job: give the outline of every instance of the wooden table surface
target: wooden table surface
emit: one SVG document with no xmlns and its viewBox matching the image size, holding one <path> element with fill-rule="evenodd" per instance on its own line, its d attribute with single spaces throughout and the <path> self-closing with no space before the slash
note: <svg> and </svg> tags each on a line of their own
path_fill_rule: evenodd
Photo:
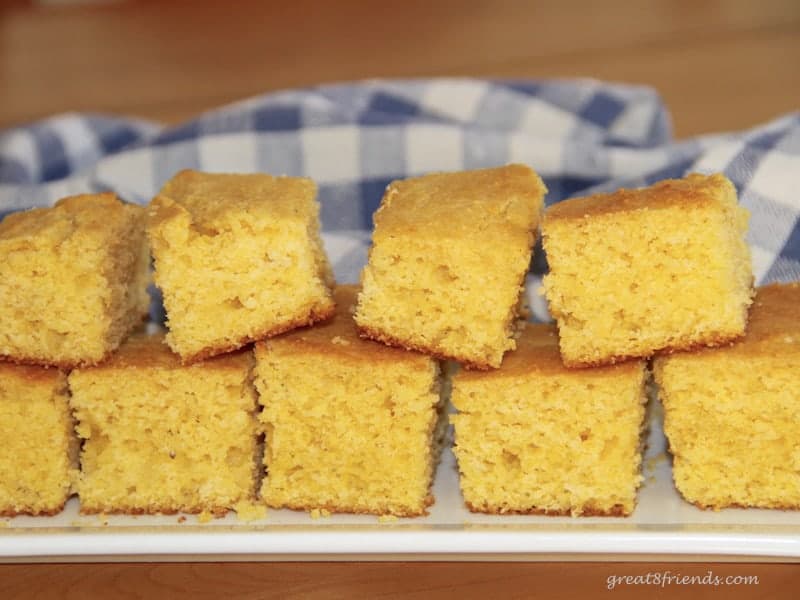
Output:
<svg viewBox="0 0 800 600">
<path fill-rule="evenodd" d="M 125 0 L 99 2 L 0 0 L 0 129 L 64 111 L 100 111 L 176 122 L 229 101 L 271 90 L 334 81 L 376 77 L 483 76 L 520 78 L 589 77 L 650 85 L 658 89 L 673 113 L 676 136 L 749 127 L 800 107 L 800 3 L 796 0 L 678 0 L 575 2 L 571 0 L 513 1 L 436 1 L 372 2 L 355 0 L 271 2 L 202 0 L 165 2 Z M 466 563 L 339 563 L 21 564 L 0 566 L 0 598 L 113 596 L 214 598 L 231 594 L 247 598 L 388 597 L 552 597 L 687 597 L 796 598 L 800 569 L 792 564 L 610 563 L 592 562 Z M 668 571 L 702 575 L 711 569 L 717 574 L 758 575 L 759 585 L 718 588 L 699 586 L 618 586 L 612 592 L 606 588 L 609 575 Z"/>
</svg>

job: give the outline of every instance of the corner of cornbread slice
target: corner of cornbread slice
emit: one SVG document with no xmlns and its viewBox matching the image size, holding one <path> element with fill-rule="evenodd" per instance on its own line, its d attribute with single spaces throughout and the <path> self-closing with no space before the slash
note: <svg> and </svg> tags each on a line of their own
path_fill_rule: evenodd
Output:
<svg viewBox="0 0 800 600">
<path fill-rule="evenodd" d="M 67 197 L 54 206 L 10 214 L 0 224 L 0 357 L 13 362 L 67 367 L 99 363 L 120 345 L 123 339 L 144 320 L 148 310 L 149 255 L 144 232 L 145 211 L 142 207 L 123 203 L 112 193 Z"/>
<path fill-rule="evenodd" d="M 69 376 L 72 409 L 78 422 L 77 431 L 83 442 L 81 454 L 81 473 L 77 486 L 82 513 L 123 513 L 142 514 L 186 512 L 223 514 L 239 502 L 254 499 L 259 467 L 256 463 L 257 447 L 256 394 L 252 384 L 252 352 L 241 351 L 185 366 L 165 345 L 161 334 L 150 336 L 139 334 L 133 336 L 107 361 L 99 366 L 75 370 Z"/>
<path fill-rule="evenodd" d="M 543 243 L 550 269 L 543 282 L 551 314 L 558 322 L 562 358 L 568 366 L 577 367 L 607 364 L 631 357 L 648 357 L 659 351 L 671 351 L 724 344 L 743 336 L 752 295 L 753 280 L 749 249 L 745 240 L 749 212 L 737 204 L 735 187 L 724 176 L 692 174 L 681 180 L 666 180 L 648 188 L 615 192 L 563 201 L 546 210 L 542 225 Z"/>
<path fill-rule="evenodd" d="M 264 462 L 267 472 L 260 493 L 269 507 L 404 516 L 422 515 L 433 501 L 430 490 L 439 453 L 437 436 L 441 410 L 437 362 L 429 357 L 359 338 L 351 314 L 358 290 L 353 286 L 340 286 L 334 291 L 338 311 L 332 319 L 308 329 L 297 330 L 256 344 L 256 383 L 263 409 L 260 418 L 266 432 Z"/>
<path fill-rule="evenodd" d="M 77 473 L 77 459 L 78 445 L 68 404 L 67 382 L 64 374 L 55 368 L 0 363 L 0 473 L 0 516 L 31 515 L 52 515 L 61 511 L 71 492 L 72 485 Z"/>
<path fill-rule="evenodd" d="M 644 429 L 646 366 L 642 360 L 592 369 L 570 370 L 561 363 L 555 325 L 528 324 L 518 341 L 518 348 L 508 355 L 499 369 L 491 371 L 461 371 L 454 376 L 452 383 L 452 402 L 458 412 L 449 417 L 455 428 L 454 452 L 458 460 L 461 487 L 465 502 L 471 511 L 499 514 L 514 513 L 585 516 L 595 515 L 627 516 L 634 510 L 641 474 L 642 434 Z"/>
<path fill-rule="evenodd" d="M 775 284 L 757 288 L 746 336 L 729 347 L 699 350 L 657 357 L 654 362 L 654 373 L 664 407 L 664 426 L 673 458 L 673 476 L 677 490 L 690 502 L 701 508 L 750 507 L 786 509 L 800 509 L 800 353 L 800 283 Z"/>
<path fill-rule="evenodd" d="M 186 170 L 174 175 L 150 204 L 148 231 L 155 261 L 155 279 L 163 294 L 169 329 L 166 339 L 171 348 L 187 363 L 242 347 L 248 343 L 327 318 L 334 310 L 330 289 L 333 282 L 332 273 L 321 240 L 315 184 L 310 179 L 259 174 L 212 174 Z"/>
<path fill-rule="evenodd" d="M 355 319 L 362 335 L 389 344 L 459 361 L 473 367 L 486 369 L 499 366 L 505 352 L 514 348 L 515 322 L 546 189 L 538 175 L 525 165 L 510 165 L 503 167 L 454 173 L 439 173 L 394 182 L 390 184 L 374 217 L 375 226 L 368 263 L 361 275 L 363 288 L 360 294 Z"/>
</svg>

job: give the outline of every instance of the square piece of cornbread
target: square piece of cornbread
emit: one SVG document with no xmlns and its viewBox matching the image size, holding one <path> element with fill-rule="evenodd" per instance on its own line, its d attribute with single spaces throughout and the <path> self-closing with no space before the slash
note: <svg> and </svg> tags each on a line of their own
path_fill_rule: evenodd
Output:
<svg viewBox="0 0 800 600">
<path fill-rule="evenodd" d="M 495 514 L 522 513 L 557 515 L 602 515 L 627 516 L 633 511 L 641 478 L 642 431 L 644 426 L 646 369 L 643 361 L 630 361 L 622 364 L 583 370 L 569 370 L 561 363 L 555 325 L 528 324 L 518 341 L 518 348 L 508 355 L 499 369 L 492 371 L 460 371 L 452 379 L 452 401 L 458 413 L 450 416 L 455 432 L 455 452 L 461 476 L 460 483 L 465 502 L 471 511 Z"/>
<path fill-rule="evenodd" d="M 15 362 L 69 367 L 96 363 L 107 357 L 146 316 L 148 309 L 149 258 L 144 229 L 145 210 L 141 207 L 122 203 L 112 193 L 66 197 L 51 208 L 42 208 L 10 214 L 0 224 L 0 357 Z"/>
<path fill-rule="evenodd" d="M 269 507 L 404 516 L 422 515 L 433 501 L 430 488 L 440 449 L 440 407 L 438 363 L 429 357 L 358 338 L 351 312 L 356 298 L 356 287 L 343 285 L 335 290 L 337 313 L 334 318 L 311 328 L 295 331 L 256 344 L 256 383 L 263 409 L 260 417 L 266 432 L 264 462 L 267 471 L 261 489 L 262 498 Z"/>
<path fill-rule="evenodd" d="M 386 343 L 458 361 L 477 368 L 499 367 L 505 351 L 513 349 L 520 301 L 546 189 L 540 178 L 526 165 L 511 165 L 503 167 L 454 173 L 439 173 L 390 183 L 374 219 L 375 226 L 368 263 L 361 276 L 363 288 L 360 294 L 355 318 L 362 335 Z"/>
<path fill-rule="evenodd" d="M 673 476 L 676 487 L 686 500 L 701 508 L 748 507 L 800 509 L 800 341 L 800 283 L 770 285 L 757 289 L 745 338 L 729 347 L 701 350 L 658 357 L 654 362 L 654 373 L 664 407 L 664 426 L 673 458 Z"/>
<path fill-rule="evenodd" d="M 82 513 L 125 513 L 142 514 L 186 512 L 223 514 L 238 503 L 254 499 L 258 467 L 256 458 L 257 448 L 256 394 L 252 384 L 252 353 L 241 351 L 185 366 L 165 345 L 161 334 L 150 336 L 138 334 L 131 337 L 112 358 L 99 366 L 75 370 L 69 376 L 71 403 L 77 422 L 77 432 L 82 440 L 81 471 L 77 487 Z"/>
<path fill-rule="evenodd" d="M 178 173 L 163 188 L 150 205 L 148 231 L 155 262 L 155 279 L 162 292 L 168 323 L 167 343 L 186 363 L 242 347 L 250 342 L 326 318 L 332 314 L 334 308 L 329 287 L 332 283 L 332 273 L 321 242 L 315 184 L 310 179 L 253 174 L 211 174 L 187 170 Z"/>
<path fill-rule="evenodd" d="M 752 295 L 752 273 L 749 249 L 744 239 L 749 213 L 738 205 L 734 185 L 722 175 L 690 175 L 684 179 L 663 181 L 647 189 L 626 190 L 563 201 L 546 210 L 542 224 L 543 243 L 551 270 L 544 278 L 544 288 L 550 311 L 558 323 L 562 356 L 566 366 L 575 367 L 609 364 L 631 357 L 648 357 L 657 352 L 723 344 L 743 336 Z"/>
<path fill-rule="evenodd" d="M 6 363 L 0 363 L 0 485 L 0 516 L 31 515 L 52 515 L 60 511 L 69 497 L 77 469 L 78 445 L 69 408 L 66 376 L 57 369 Z"/>
</svg>

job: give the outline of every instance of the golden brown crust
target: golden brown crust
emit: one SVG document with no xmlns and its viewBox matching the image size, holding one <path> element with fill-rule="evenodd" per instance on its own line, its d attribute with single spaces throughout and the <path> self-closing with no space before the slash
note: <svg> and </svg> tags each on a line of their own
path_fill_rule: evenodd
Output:
<svg viewBox="0 0 800 600">
<path fill-rule="evenodd" d="M 715 504 L 704 504 L 698 501 L 689 500 L 681 491 L 681 495 L 685 500 L 701 510 L 709 510 L 716 511 L 729 508 L 749 509 L 754 508 L 777 510 L 800 510 L 800 504 L 778 503 L 766 503 L 744 504 L 735 502 Z"/>
<path fill-rule="evenodd" d="M 732 345 L 744 337 L 744 333 L 727 336 L 721 336 L 717 334 L 709 334 L 702 339 L 682 344 L 674 344 L 651 353 L 644 353 L 640 355 L 616 355 L 594 361 L 573 361 L 563 357 L 564 365 L 570 369 L 583 369 L 613 365 L 633 360 L 641 360 L 656 356 L 667 355 L 680 352 L 691 352 L 706 349 Z"/>
<path fill-rule="evenodd" d="M 374 216 L 375 228 L 373 239 L 402 232 L 435 237 L 472 236 L 489 228 L 498 228 L 507 235 L 526 235 L 537 228 L 546 188 L 540 177 L 527 165 L 511 164 L 506 166 L 457 172 L 435 173 L 394 181 L 390 183 Z"/>
<path fill-rule="evenodd" d="M 307 327 L 330 318 L 336 313 L 336 305 L 332 302 L 328 305 L 318 305 L 312 308 L 307 316 L 288 321 L 254 334 L 243 337 L 233 343 L 207 347 L 196 353 L 187 356 L 181 355 L 181 364 L 188 365 L 213 357 L 240 349 L 251 343 L 260 341 L 298 328 Z"/>
<path fill-rule="evenodd" d="M 0 517 L 32 516 L 54 516 L 62 512 L 66 503 L 66 499 L 58 507 L 51 509 L 46 509 L 34 510 L 29 507 L 25 507 L 18 509 L 4 508 L 0 509 Z"/>
<path fill-rule="evenodd" d="M 722 198 L 735 197 L 735 190 L 731 182 L 722 174 L 704 175 L 693 173 L 682 179 L 663 180 L 650 187 L 639 189 L 621 189 L 614 192 L 566 200 L 553 205 L 545 212 L 543 225 L 546 229 L 548 221 L 566 219 L 581 219 L 623 212 L 675 207 L 690 209 L 717 205 Z"/>
<path fill-rule="evenodd" d="M 563 361 L 559 349 L 556 325 L 552 324 L 526 323 L 525 327 L 517 339 L 517 347 L 515 351 L 508 353 L 503 363 L 502 369 L 489 372 L 463 371 L 456 377 L 462 381 L 481 379 L 485 377 L 513 376 L 522 376 L 533 373 L 561 375 L 568 374 L 570 369 Z M 628 369 L 635 369 L 641 362 L 640 358 L 623 364 L 607 365 L 585 371 L 581 376 L 592 377 L 602 377 L 614 375 Z"/>
<path fill-rule="evenodd" d="M 359 289 L 357 285 L 341 285 L 334 288 L 333 295 L 336 304 L 335 313 L 332 317 L 312 327 L 296 329 L 283 335 L 260 342 L 255 346 L 257 354 L 263 351 L 292 354 L 334 355 L 338 358 L 375 363 L 384 362 L 429 368 L 430 357 L 417 353 L 411 353 L 363 338 L 359 335 L 353 317 L 353 313 Z"/>
<path fill-rule="evenodd" d="M 317 504 L 285 503 L 265 503 L 269 508 L 278 509 L 287 509 L 304 511 L 309 512 L 313 510 L 323 510 L 332 513 L 340 513 L 370 515 L 384 516 L 388 515 L 405 518 L 424 516 L 428 514 L 428 508 L 435 503 L 435 498 L 429 493 L 423 501 L 423 505 L 418 511 L 410 510 L 392 510 L 384 511 L 363 509 L 345 505 L 336 505 L 328 503 Z"/>
<path fill-rule="evenodd" d="M 450 360 L 458 362 L 467 369 L 482 370 L 492 370 L 498 368 L 487 362 L 482 363 L 453 355 L 446 354 L 432 348 L 403 341 L 378 331 L 367 326 L 357 325 L 357 329 L 361 338 L 378 341 L 386 345 L 424 354 L 439 360 L 445 361 Z"/>
<path fill-rule="evenodd" d="M 50 366 L 32 365 L 10 361 L 0 362 L 0 377 L 7 376 L 22 379 L 33 384 L 40 383 L 51 385 L 56 385 L 63 376 L 63 371 L 55 366 Z"/>
<path fill-rule="evenodd" d="M 626 512 L 621 504 L 616 504 L 607 510 L 602 510 L 590 507 L 585 508 L 579 513 L 574 513 L 570 510 L 560 510 L 542 509 L 534 507 L 527 509 L 502 509 L 485 506 L 478 506 L 466 501 L 465 504 L 471 512 L 498 515 L 531 515 L 554 516 L 604 517 L 625 517 L 630 516 L 631 512 Z"/>
<path fill-rule="evenodd" d="M 232 504 L 230 507 L 219 505 L 204 506 L 198 505 L 188 506 L 184 506 L 177 508 L 173 506 L 160 506 L 156 505 L 145 508 L 135 507 L 127 507 L 102 505 L 90 506 L 88 507 L 81 504 L 79 513 L 84 515 L 103 514 L 111 515 L 115 514 L 134 515 L 174 515 L 179 513 L 192 514 L 209 513 L 218 518 L 224 517 L 229 511 L 234 510 Z"/>
<path fill-rule="evenodd" d="M 149 228 L 155 228 L 162 222 L 185 211 L 191 216 L 192 224 L 198 232 L 213 235 L 229 226 L 230 218 L 247 214 L 250 210 L 265 211 L 274 218 L 306 220 L 316 209 L 315 199 L 317 191 L 316 185 L 311 179 L 298 177 L 277 177 L 262 173 L 240 174 L 208 173 L 191 170 L 183 170 L 174 175 L 163 187 L 150 204 Z"/>
<path fill-rule="evenodd" d="M 130 336 L 110 358 L 99 365 L 88 367 L 92 372 L 111 371 L 130 368 L 149 368 L 178 369 L 186 366 L 181 362 L 180 357 L 172 352 L 164 341 L 164 333 L 160 332 L 150 335 L 143 333 L 138 333 Z M 196 366 L 215 370 L 224 369 L 243 369 L 250 361 L 249 353 L 243 351 L 209 358 Z"/>
<path fill-rule="evenodd" d="M 113 349 L 103 355 L 103 357 L 97 360 L 71 361 L 56 361 L 44 359 L 36 357 L 22 356 L 0 355 L 0 361 L 11 363 L 21 366 L 28 366 L 46 368 L 53 368 L 65 371 L 69 371 L 76 368 L 94 367 L 101 364 L 113 355 Z"/>
</svg>

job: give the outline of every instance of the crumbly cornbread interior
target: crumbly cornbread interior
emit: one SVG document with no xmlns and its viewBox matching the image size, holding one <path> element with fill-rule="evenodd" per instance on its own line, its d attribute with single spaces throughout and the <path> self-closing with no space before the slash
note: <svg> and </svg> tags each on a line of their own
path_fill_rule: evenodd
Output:
<svg viewBox="0 0 800 600">
<path fill-rule="evenodd" d="M 354 286 L 339 286 L 336 291 L 337 316 L 321 324 L 260 342 L 256 346 L 256 382 L 263 410 L 259 416 L 265 431 L 265 477 L 260 491 L 264 500 L 270 507 L 405 516 L 422 515 L 432 500 L 430 488 L 439 454 L 441 406 L 437 362 L 428 357 L 359 338 L 351 314 L 358 290 Z"/>
<path fill-rule="evenodd" d="M 676 487 L 687 500 L 701 507 L 718 509 L 731 506 L 800 509 L 800 335 L 800 283 L 771 285 L 757 289 L 745 338 L 729 347 L 674 354 L 654 360 L 654 373 L 664 407 L 664 425 L 673 459 L 673 474 Z"/>
<path fill-rule="evenodd" d="M 333 312 L 333 304 L 329 288 L 333 281 L 331 269 L 322 246 L 315 184 L 309 179 L 263 175 L 211 174 L 183 170 L 169 181 L 151 203 L 148 230 L 155 261 L 155 279 L 163 294 L 169 329 L 166 339 L 171 348 L 187 362 L 240 347 L 249 342 L 325 318 Z"/>
<path fill-rule="evenodd" d="M 107 357 L 146 316 L 150 301 L 146 288 L 149 281 L 149 255 L 144 233 L 145 210 L 141 207 L 122 203 L 112 193 L 75 196 L 63 199 L 53 207 L 13 213 L 0 222 L 0 333 L 0 355 L 17 362 L 71 366 L 96 363 Z"/>
<path fill-rule="evenodd" d="M 550 268 L 543 283 L 551 314 L 558 322 L 564 364 L 577 367 L 611 363 L 630 357 L 647 357 L 659 350 L 687 349 L 699 345 L 720 345 L 743 335 L 752 294 L 752 272 L 749 249 L 745 240 L 749 212 L 737 204 L 735 188 L 723 175 L 704 176 L 695 174 L 681 180 L 668 180 L 641 190 L 627 190 L 557 203 L 546 212 L 543 221 L 543 242 Z"/>
<path fill-rule="evenodd" d="M 70 494 L 72 485 L 77 472 L 77 442 L 69 409 L 66 376 L 56 369 L 0 363 L 0 432 L 3 442 L 0 452 L 0 515 L 11 516 L 22 514 L 37 515 L 51 515 L 60 511 Z"/>
<path fill-rule="evenodd" d="M 472 511 L 494 513 L 538 513 L 558 515 L 629 515 L 635 507 L 637 489 L 641 481 L 641 443 L 644 424 L 646 367 L 642 361 L 630 361 L 622 364 L 592 369 L 569 370 L 562 364 L 558 349 L 556 329 L 551 325 L 529 324 L 519 339 L 517 350 L 507 356 L 501 368 L 492 372 L 462 371 L 453 376 L 452 401 L 459 413 L 449 416 L 455 428 L 455 452 L 459 465 L 461 489 L 466 503 Z"/>
<path fill-rule="evenodd" d="M 526 166 L 510 165 L 505 167 L 455 173 L 434 174 L 395 182 L 390 185 L 374 218 L 375 224 L 368 264 L 362 272 L 362 289 L 355 318 L 363 334 L 373 339 L 459 361 L 481 368 L 498 367 L 505 352 L 515 347 L 514 336 L 520 298 L 546 189 L 538 176 Z"/>
<path fill-rule="evenodd" d="M 256 463 L 257 445 L 256 400 L 251 378 L 252 352 L 237 352 L 186 366 L 164 344 L 162 335 L 135 335 L 128 340 L 112 358 L 101 366 L 75 370 L 70 375 L 71 405 L 78 423 L 77 432 L 82 440 L 81 471 L 77 486 L 82 513 L 173 513 L 178 511 L 223 513 L 237 503 L 254 497 L 258 467 Z"/>
</svg>

